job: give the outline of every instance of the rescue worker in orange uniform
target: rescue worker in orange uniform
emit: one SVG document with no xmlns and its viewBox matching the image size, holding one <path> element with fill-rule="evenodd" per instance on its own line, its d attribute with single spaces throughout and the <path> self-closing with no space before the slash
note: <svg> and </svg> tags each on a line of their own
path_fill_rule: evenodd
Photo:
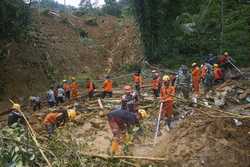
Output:
<svg viewBox="0 0 250 167">
<path fill-rule="evenodd" d="M 200 84 L 201 74 L 200 69 L 197 64 L 198 63 L 193 63 L 192 66 L 193 70 L 192 68 L 192 84 L 194 91 L 195 95 L 198 96 L 200 95 Z"/>
<path fill-rule="evenodd" d="M 49 137 L 50 138 L 53 134 L 56 128 L 62 126 L 68 121 L 74 121 L 77 114 L 75 109 L 68 109 L 68 110 L 62 107 L 58 108 L 60 109 L 54 110 L 52 111 L 45 116 L 43 123 L 45 126 L 47 130 Z"/>
<path fill-rule="evenodd" d="M 204 90 L 204 95 L 208 95 L 206 94 L 212 89 L 213 81 L 213 69 L 212 65 L 206 62 L 206 63 L 203 64 L 201 70 L 201 77 Z"/>
<path fill-rule="evenodd" d="M 63 80 L 63 88 L 65 92 L 65 97 L 66 99 L 70 99 L 70 91 L 71 93 L 70 85 L 67 80 Z"/>
<path fill-rule="evenodd" d="M 139 125 L 139 120 L 146 117 L 147 113 L 143 110 L 141 110 L 137 111 L 137 107 L 135 107 L 136 103 L 135 104 L 136 98 L 136 94 L 134 94 L 131 87 L 127 85 L 124 88 L 125 95 L 122 98 L 122 104 L 121 108 L 117 109 L 114 110 L 107 114 L 109 125 L 113 134 L 112 144 L 111 149 L 112 154 L 117 154 L 120 149 L 120 147 L 124 142 L 125 144 L 128 137 L 128 131 L 129 127 L 136 125 L 140 126 Z"/>
<path fill-rule="evenodd" d="M 93 98 L 94 94 L 94 92 L 96 88 L 93 82 L 94 81 L 91 81 L 88 77 L 86 86 L 88 93 L 88 95 L 89 99 Z"/>
<path fill-rule="evenodd" d="M 71 93 L 71 97 L 76 98 L 79 96 L 79 85 L 76 81 L 75 77 L 72 77 L 72 83 L 70 85 Z"/>
<path fill-rule="evenodd" d="M 219 62 L 218 62 L 220 66 L 221 67 L 226 71 L 230 70 L 231 68 L 232 70 L 232 66 L 233 65 L 229 64 L 236 61 L 230 56 L 228 52 L 226 52 L 219 58 Z"/>
<path fill-rule="evenodd" d="M 113 88 L 112 81 L 108 75 L 106 78 L 106 79 L 103 84 L 103 96 L 101 97 L 105 98 L 106 96 L 107 94 L 109 98 L 110 97 L 111 99 L 112 95 L 112 90 Z"/>
<path fill-rule="evenodd" d="M 153 75 L 153 78 L 151 82 L 152 88 L 153 93 L 155 97 L 159 97 L 160 90 L 161 86 L 161 79 L 159 73 L 154 70 L 152 71 Z"/>
<path fill-rule="evenodd" d="M 171 121 L 173 116 L 173 112 L 174 98 L 173 96 L 175 96 L 175 87 L 173 86 L 171 86 L 171 79 L 168 75 L 164 75 L 162 81 L 163 79 L 163 84 L 161 88 L 160 95 L 160 99 L 163 104 L 162 115 L 166 122 L 166 127 L 169 131 L 169 128 L 171 128 Z"/>
<path fill-rule="evenodd" d="M 219 84 L 219 83 L 223 82 L 223 73 L 221 68 L 220 68 L 218 64 L 214 64 L 214 82 L 215 84 Z"/>
<path fill-rule="evenodd" d="M 44 119 L 43 123 L 47 130 L 49 138 L 51 138 L 52 134 L 53 134 L 55 129 L 56 129 L 58 123 L 59 117 L 63 115 L 63 113 L 59 112 L 55 110 L 56 111 L 53 111 L 47 114 Z"/>
<path fill-rule="evenodd" d="M 140 73 L 141 73 L 139 69 L 133 76 L 133 78 L 132 78 L 134 83 L 135 89 L 138 95 L 140 95 L 140 91 L 142 87 L 143 89 L 143 78 Z"/>
</svg>

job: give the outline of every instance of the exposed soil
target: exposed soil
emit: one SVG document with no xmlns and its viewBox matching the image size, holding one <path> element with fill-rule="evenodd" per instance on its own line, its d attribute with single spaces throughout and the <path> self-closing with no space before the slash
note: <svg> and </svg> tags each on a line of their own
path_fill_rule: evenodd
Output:
<svg viewBox="0 0 250 167">
<path fill-rule="evenodd" d="M 142 49 L 138 40 L 139 36 L 133 20 L 120 20 L 111 16 L 101 16 L 96 18 L 97 25 L 90 25 L 85 22 L 93 16 L 85 16 L 81 17 L 71 16 L 67 19 L 62 16 L 60 17 L 41 14 L 40 20 L 35 11 L 33 14 L 33 29 L 27 34 L 31 37 L 27 39 L 29 40 L 16 42 L 12 41 L 1 41 L 0 47 L 6 50 L 6 58 L 1 62 L 0 79 L 3 83 L 5 96 L 10 97 L 17 101 L 21 101 L 20 97 L 37 94 L 46 90 L 51 83 L 60 81 L 65 78 L 67 79 L 73 76 L 89 75 L 96 77 L 103 77 L 106 73 L 119 67 L 127 63 L 136 63 L 142 55 Z M 80 38 L 80 33 L 81 29 L 87 33 L 87 38 Z"/>
</svg>

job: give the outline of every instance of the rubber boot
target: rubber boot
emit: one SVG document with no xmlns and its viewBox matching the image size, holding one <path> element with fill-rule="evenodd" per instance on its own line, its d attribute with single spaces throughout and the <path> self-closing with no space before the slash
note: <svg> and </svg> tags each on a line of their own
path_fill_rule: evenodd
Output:
<svg viewBox="0 0 250 167">
<path fill-rule="evenodd" d="M 167 131 L 170 131 L 171 125 L 171 118 L 167 118 L 165 122 L 165 124 Z"/>
</svg>

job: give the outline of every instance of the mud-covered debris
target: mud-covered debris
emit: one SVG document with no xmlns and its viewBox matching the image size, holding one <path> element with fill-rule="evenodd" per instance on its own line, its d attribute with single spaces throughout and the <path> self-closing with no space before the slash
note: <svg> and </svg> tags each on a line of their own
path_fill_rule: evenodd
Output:
<svg viewBox="0 0 250 167">
<path fill-rule="evenodd" d="M 242 94 L 240 94 L 238 98 L 241 100 L 243 100 L 247 98 L 250 94 L 250 89 L 245 90 Z"/>
<path fill-rule="evenodd" d="M 95 128 L 99 129 L 104 128 L 105 124 L 104 126 L 104 121 L 96 118 L 94 118 L 90 120 L 91 125 Z"/>
</svg>

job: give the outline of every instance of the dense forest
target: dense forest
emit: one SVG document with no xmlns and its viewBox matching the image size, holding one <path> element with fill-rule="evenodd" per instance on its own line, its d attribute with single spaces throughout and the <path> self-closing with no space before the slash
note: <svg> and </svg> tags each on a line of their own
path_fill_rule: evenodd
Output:
<svg viewBox="0 0 250 167">
<path fill-rule="evenodd" d="M 150 1 L 142 0 L 133 1 L 134 12 L 140 26 L 141 36 L 145 47 L 145 55 L 147 59 L 155 63 L 161 63 L 174 64 L 174 61 L 180 61 L 189 60 L 188 58 L 200 60 L 210 53 L 215 54 L 220 54 L 224 51 L 228 51 L 241 65 L 246 65 L 250 60 L 250 10 L 250 6 L 247 1 L 229 0 L 225 1 L 221 0 L 206 0 L 202 1 L 198 0 L 154 0 Z"/>
</svg>

